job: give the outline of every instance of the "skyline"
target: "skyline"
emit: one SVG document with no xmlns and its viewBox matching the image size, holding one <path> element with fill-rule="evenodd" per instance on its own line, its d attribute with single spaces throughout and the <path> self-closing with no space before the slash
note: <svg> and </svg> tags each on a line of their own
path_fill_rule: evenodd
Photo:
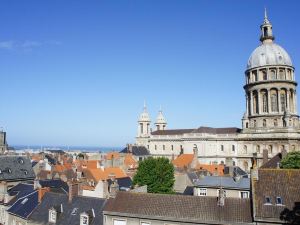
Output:
<svg viewBox="0 0 300 225">
<path fill-rule="evenodd" d="M 292 22 L 300 19 L 297 11 L 300 5 L 297 1 L 288 1 L 292 4 L 267 1 L 263 3 L 259 1 L 236 2 L 229 5 L 224 3 L 191 1 L 187 4 L 177 1 L 121 2 L 117 5 L 110 2 L 100 1 L 87 4 L 62 4 L 57 1 L 42 3 L 32 1 L 16 5 L 0 3 L 0 24 L 2 28 L 0 35 L 0 58 L 3 63 L 0 69 L 2 88 L 2 106 L 0 112 L 0 126 L 5 128 L 9 145 L 55 145 L 122 146 L 133 141 L 137 131 L 137 119 L 142 110 L 145 99 L 153 124 L 161 105 L 169 128 L 195 128 L 201 126 L 224 127 L 241 127 L 241 119 L 245 110 L 245 103 L 243 86 L 245 82 L 244 75 L 248 58 L 253 50 L 259 45 L 260 26 L 263 20 L 264 7 L 267 6 L 269 18 L 273 25 L 276 41 L 289 52 L 296 70 L 296 79 L 298 83 L 299 52 L 300 48 L 296 41 L 300 32 L 298 27 Z M 82 19 L 79 15 L 87 16 Z"/>
</svg>

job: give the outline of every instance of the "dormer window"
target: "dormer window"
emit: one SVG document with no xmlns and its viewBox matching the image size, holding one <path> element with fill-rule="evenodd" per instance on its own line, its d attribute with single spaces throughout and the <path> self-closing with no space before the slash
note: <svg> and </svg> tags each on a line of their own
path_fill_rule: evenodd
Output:
<svg viewBox="0 0 300 225">
<path fill-rule="evenodd" d="M 283 205 L 283 202 L 281 197 L 276 197 L 276 204 L 279 205 Z"/>
<path fill-rule="evenodd" d="M 49 222 L 52 223 L 56 223 L 57 213 L 53 208 L 49 210 Z"/>
<path fill-rule="evenodd" d="M 268 196 L 266 196 L 265 199 L 265 204 L 270 205 L 271 203 L 271 198 Z"/>
<path fill-rule="evenodd" d="M 80 215 L 80 225 L 89 225 L 89 217 L 87 213 L 84 213 Z"/>
</svg>

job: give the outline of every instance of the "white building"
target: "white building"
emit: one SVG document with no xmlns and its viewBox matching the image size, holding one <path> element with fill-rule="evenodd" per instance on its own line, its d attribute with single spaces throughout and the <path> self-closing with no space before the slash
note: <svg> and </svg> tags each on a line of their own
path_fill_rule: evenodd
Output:
<svg viewBox="0 0 300 225">
<path fill-rule="evenodd" d="M 194 129 L 176 129 L 170 130 L 166 129 L 166 121 L 161 110 L 155 123 L 156 131 L 150 132 L 150 117 L 145 106 L 138 122 L 138 133 L 135 144 L 147 147 L 151 154 L 155 156 L 163 156 L 171 158 L 182 153 L 193 153 L 193 148 L 198 148 L 198 158 L 201 163 L 220 163 L 233 164 L 239 166 L 247 171 L 251 168 L 253 158 L 257 158 L 259 166 L 262 162 L 262 152 L 267 148 L 270 158 L 283 150 L 292 151 L 299 150 L 300 141 L 299 118 L 297 111 L 297 99 L 296 88 L 297 84 L 295 80 L 294 68 L 290 56 L 282 47 L 275 43 L 271 24 L 265 11 L 264 23 L 261 26 L 261 35 L 260 39 L 261 43 L 253 52 L 250 56 L 245 73 L 245 83 L 244 87 L 246 99 L 246 108 L 245 113 L 242 119 L 242 129 L 236 128 L 216 128 L 202 127 Z"/>
</svg>

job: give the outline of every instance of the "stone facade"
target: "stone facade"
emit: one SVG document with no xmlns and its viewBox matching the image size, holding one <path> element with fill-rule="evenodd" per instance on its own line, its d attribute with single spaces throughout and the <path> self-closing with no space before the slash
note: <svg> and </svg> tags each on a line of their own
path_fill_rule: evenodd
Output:
<svg viewBox="0 0 300 225">
<path fill-rule="evenodd" d="M 7 150 L 6 137 L 6 132 L 0 131 L 0 154 L 2 154 Z"/>
<path fill-rule="evenodd" d="M 157 122 L 155 123 L 157 130 L 153 132 L 149 132 L 143 135 L 139 131 L 136 141 L 136 145 L 142 145 L 148 148 L 151 154 L 155 156 L 162 156 L 171 158 L 182 153 L 193 153 L 193 148 L 198 148 L 198 158 L 201 163 L 211 164 L 215 163 L 217 164 L 224 163 L 228 165 L 236 165 L 249 172 L 251 166 L 253 161 L 253 157 L 257 158 L 258 167 L 262 164 L 263 150 L 268 149 L 269 159 L 283 150 L 292 151 L 299 150 L 300 142 L 299 117 L 297 111 L 297 100 L 296 83 L 293 64 L 288 54 L 282 47 L 274 43 L 274 38 L 272 30 L 272 25 L 265 14 L 264 22 L 261 26 L 261 45 L 254 50 L 249 59 L 245 73 L 245 86 L 246 108 L 245 113 L 242 119 L 242 129 L 234 128 L 211 128 L 201 127 L 197 129 L 166 130 L 166 122 L 160 110 Z M 150 117 L 147 110 L 145 106 L 141 117 L 147 115 L 147 121 L 143 122 L 149 127 L 150 121 Z M 139 130 L 141 130 L 141 120 L 139 120 Z"/>
</svg>

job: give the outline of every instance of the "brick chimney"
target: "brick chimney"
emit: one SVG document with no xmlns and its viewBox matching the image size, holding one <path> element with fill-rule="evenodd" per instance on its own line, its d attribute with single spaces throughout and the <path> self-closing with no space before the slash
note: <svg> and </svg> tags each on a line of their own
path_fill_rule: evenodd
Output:
<svg viewBox="0 0 300 225">
<path fill-rule="evenodd" d="M 225 192 L 222 187 L 219 189 L 218 202 L 217 200 L 217 205 L 222 207 L 223 206 L 225 205 Z"/>
<path fill-rule="evenodd" d="M 45 194 L 46 193 L 50 191 L 50 187 L 46 187 L 42 188 L 39 188 L 38 191 L 38 201 L 40 204 Z"/>
<path fill-rule="evenodd" d="M 193 157 L 193 159 L 190 166 L 191 169 L 195 169 L 197 167 L 198 163 L 198 148 L 196 144 L 193 149 L 193 154 L 194 152 Z"/>
<path fill-rule="evenodd" d="M 72 202 L 72 200 L 74 196 L 78 196 L 79 190 L 79 183 L 74 183 L 71 181 L 69 181 L 67 182 L 69 190 L 68 194 L 68 198 L 69 202 Z"/>
<path fill-rule="evenodd" d="M 265 149 L 263 151 L 263 164 L 267 163 L 268 161 L 268 151 L 269 150 Z"/>
</svg>

